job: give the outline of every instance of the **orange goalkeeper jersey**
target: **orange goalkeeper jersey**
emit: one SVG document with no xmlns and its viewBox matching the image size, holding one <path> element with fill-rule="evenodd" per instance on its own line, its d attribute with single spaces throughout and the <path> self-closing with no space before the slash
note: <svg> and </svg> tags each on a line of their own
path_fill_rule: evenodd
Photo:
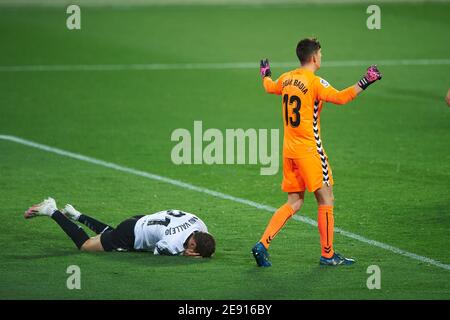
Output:
<svg viewBox="0 0 450 320">
<path fill-rule="evenodd" d="M 284 128 L 283 157 L 296 159 L 308 156 L 315 152 L 322 150 L 322 144 L 320 138 L 320 114 L 322 107 L 324 101 L 339 104 L 344 104 L 355 98 L 357 94 L 353 86 L 341 91 L 336 90 L 325 80 L 315 75 L 312 71 L 303 68 L 299 68 L 283 74 L 274 82 L 270 77 L 265 77 L 263 82 L 266 92 L 275 94 L 282 95 L 282 109 Z"/>
</svg>

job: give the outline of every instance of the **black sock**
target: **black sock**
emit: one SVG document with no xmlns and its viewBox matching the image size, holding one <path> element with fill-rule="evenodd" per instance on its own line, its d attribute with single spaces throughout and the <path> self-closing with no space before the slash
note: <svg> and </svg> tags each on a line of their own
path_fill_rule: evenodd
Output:
<svg viewBox="0 0 450 320">
<path fill-rule="evenodd" d="M 86 226 L 97 234 L 100 234 L 107 230 L 113 230 L 114 228 L 95 219 L 86 215 L 82 214 L 78 217 L 78 221 Z"/>
<path fill-rule="evenodd" d="M 81 246 L 90 238 L 84 230 L 76 224 L 71 221 L 64 215 L 60 211 L 56 210 L 52 215 L 52 219 L 56 221 L 63 230 L 72 240 L 79 249 L 81 249 Z"/>
</svg>

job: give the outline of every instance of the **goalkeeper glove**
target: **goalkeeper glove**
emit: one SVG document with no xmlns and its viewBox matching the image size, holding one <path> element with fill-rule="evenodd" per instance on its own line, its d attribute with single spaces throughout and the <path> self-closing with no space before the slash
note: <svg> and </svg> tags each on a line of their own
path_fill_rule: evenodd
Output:
<svg viewBox="0 0 450 320">
<path fill-rule="evenodd" d="M 263 78 L 268 76 L 269 77 L 271 76 L 271 72 L 268 59 L 265 59 L 260 61 L 260 73 L 262 77 Z"/>
<path fill-rule="evenodd" d="M 369 85 L 382 78 L 382 74 L 381 73 L 378 69 L 376 65 L 373 65 L 368 68 L 366 73 L 361 80 L 358 81 L 358 85 L 361 89 L 365 90 Z"/>
</svg>

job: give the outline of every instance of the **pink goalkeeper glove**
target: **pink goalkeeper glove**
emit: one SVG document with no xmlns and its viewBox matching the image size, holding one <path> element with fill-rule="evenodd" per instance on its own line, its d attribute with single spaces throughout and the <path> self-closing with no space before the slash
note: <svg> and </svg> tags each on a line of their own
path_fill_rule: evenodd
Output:
<svg viewBox="0 0 450 320">
<path fill-rule="evenodd" d="M 371 84 L 378 80 L 382 79 L 382 75 L 381 73 L 378 69 L 376 65 L 373 65 L 368 68 L 366 73 L 361 80 L 358 81 L 358 86 L 364 90 Z"/>
<path fill-rule="evenodd" d="M 265 78 L 263 77 L 269 76 L 269 77 L 271 76 L 271 72 L 268 59 L 265 59 L 260 61 L 260 73 L 263 79 Z"/>
</svg>

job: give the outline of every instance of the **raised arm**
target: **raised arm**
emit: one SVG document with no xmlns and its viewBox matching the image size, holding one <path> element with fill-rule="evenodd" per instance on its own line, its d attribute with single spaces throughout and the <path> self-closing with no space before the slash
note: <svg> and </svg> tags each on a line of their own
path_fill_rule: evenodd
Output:
<svg viewBox="0 0 450 320">
<path fill-rule="evenodd" d="M 329 102 L 340 105 L 345 104 L 349 102 L 355 98 L 362 90 L 359 86 L 355 85 L 340 91 L 336 89 L 329 84 L 324 80 L 320 78 L 320 83 L 317 85 L 318 99 L 327 102 Z"/>
<path fill-rule="evenodd" d="M 266 60 L 261 60 L 260 65 L 260 73 L 263 80 L 264 90 L 268 93 L 274 94 L 281 95 L 281 82 L 278 78 L 275 82 L 271 78 L 271 72 L 268 59 L 264 59 Z"/>
<path fill-rule="evenodd" d="M 357 95 L 367 88 L 369 85 L 382 78 L 382 75 L 375 64 L 367 69 L 367 71 L 363 78 L 354 85 L 340 91 L 337 90 L 330 85 L 324 80 L 320 78 L 320 84 L 316 87 L 318 87 L 318 98 L 323 101 L 330 102 L 336 104 L 345 104 L 349 102 L 354 99 Z"/>
</svg>

